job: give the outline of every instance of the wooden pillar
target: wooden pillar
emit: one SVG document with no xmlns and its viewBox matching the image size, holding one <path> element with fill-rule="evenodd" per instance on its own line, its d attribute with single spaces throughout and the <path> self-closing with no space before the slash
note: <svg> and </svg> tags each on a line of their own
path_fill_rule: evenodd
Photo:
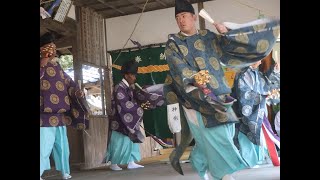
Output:
<svg viewBox="0 0 320 180">
<path fill-rule="evenodd" d="M 83 140 L 82 131 L 81 131 L 69 126 L 67 126 L 67 132 L 69 143 L 70 155 L 69 162 L 70 160 L 70 165 L 72 169 L 80 169 L 79 164 L 85 163 L 84 162 L 84 153 Z M 74 79 L 77 84 L 79 79 L 80 82 L 82 82 L 82 68 L 81 62 L 79 59 L 78 55 L 77 36 L 73 36 L 75 38 L 71 39 L 72 47 L 73 63 L 74 73 Z"/>
<path fill-rule="evenodd" d="M 105 42 L 104 40 L 105 46 L 104 51 L 107 63 L 106 62 L 106 66 L 104 75 L 105 95 L 106 101 L 105 99 L 106 105 L 106 110 L 107 114 L 111 114 L 111 100 L 112 94 L 113 88 L 112 90 L 113 85 L 112 72 L 112 62 L 109 55 L 107 53 L 107 36 L 106 25 L 107 27 L 106 19 L 104 19 L 104 36 Z"/>
<path fill-rule="evenodd" d="M 204 30 L 205 28 L 205 21 L 201 16 L 197 16 L 199 17 L 199 24 L 200 30 Z M 198 0 L 198 12 L 200 12 L 200 10 L 204 8 L 203 3 L 201 0 Z"/>
</svg>

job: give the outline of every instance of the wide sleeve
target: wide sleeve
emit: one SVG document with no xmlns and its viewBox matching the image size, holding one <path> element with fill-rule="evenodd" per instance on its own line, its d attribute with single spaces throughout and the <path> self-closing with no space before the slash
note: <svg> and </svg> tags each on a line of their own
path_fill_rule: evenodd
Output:
<svg viewBox="0 0 320 180">
<path fill-rule="evenodd" d="M 132 129 L 134 129 L 138 123 L 141 119 L 143 115 L 143 109 L 139 106 L 137 102 L 130 97 L 126 89 L 120 86 L 118 86 L 115 90 L 114 95 L 115 95 L 114 99 L 115 103 L 119 116 L 120 119 L 129 130 Z"/>
<path fill-rule="evenodd" d="M 163 91 L 163 84 L 159 84 L 155 85 L 147 85 L 140 89 L 139 88 L 135 88 L 135 89 L 133 92 L 134 97 L 137 101 L 137 103 L 141 105 L 141 104 L 146 103 L 148 107 L 147 109 L 154 109 L 158 107 L 160 107 L 165 104 L 165 101 Z"/>
<path fill-rule="evenodd" d="M 258 24 L 254 23 L 245 27 L 230 30 L 226 34 L 222 35 L 215 36 L 216 46 L 221 55 L 220 59 L 223 64 L 229 67 L 235 67 L 239 68 L 249 66 L 249 65 L 262 59 L 269 55 L 279 35 L 280 31 L 280 20 L 268 20 L 266 21 L 258 21 Z"/>
</svg>

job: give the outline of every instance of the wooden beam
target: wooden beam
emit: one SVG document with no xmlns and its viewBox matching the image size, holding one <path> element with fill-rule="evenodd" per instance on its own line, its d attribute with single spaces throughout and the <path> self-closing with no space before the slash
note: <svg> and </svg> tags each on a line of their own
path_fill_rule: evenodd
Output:
<svg viewBox="0 0 320 180">
<path fill-rule="evenodd" d="M 81 7 L 84 6 L 90 6 L 100 4 L 102 3 L 97 0 L 74 0 L 73 5 Z M 120 0 L 108 0 L 107 2 L 109 3 L 118 1 Z"/>
<path fill-rule="evenodd" d="M 72 47 L 73 43 L 74 40 L 75 42 L 76 36 L 69 36 L 67 37 L 61 38 L 55 41 L 55 42 L 57 49 L 63 49 Z"/>
<path fill-rule="evenodd" d="M 41 19 L 40 17 L 40 28 L 45 28 L 49 30 L 53 31 L 64 36 L 72 36 L 76 34 L 76 21 L 73 19 L 69 17 L 66 17 L 66 19 L 64 23 L 61 23 L 56 21 L 51 18 Z"/>
<path fill-rule="evenodd" d="M 163 6 L 163 7 L 167 8 L 168 7 L 165 3 L 160 0 L 154 0 L 157 2 Z"/>
<path fill-rule="evenodd" d="M 103 0 L 98 0 L 98 1 L 107 6 L 122 14 L 125 15 L 126 13 L 113 6 L 109 4 Z M 97 9 L 97 11 L 98 11 L 98 10 Z"/>
<path fill-rule="evenodd" d="M 107 8 L 103 8 L 95 10 L 105 18 L 108 18 L 122 16 L 122 14 L 117 13 L 112 10 L 113 9 Z M 165 7 L 159 6 L 159 3 L 155 1 L 151 1 L 153 2 L 149 2 L 144 11 L 145 12 L 162 9 L 166 8 Z M 127 10 L 127 11 L 125 15 L 136 14 L 141 13 L 141 10 L 135 9 L 137 10 L 130 10 L 129 12 L 128 8 L 132 7 L 127 5 L 123 5 L 121 6 L 117 6 L 118 10 L 123 10 L 123 11 Z M 145 2 L 143 3 L 138 3 L 135 5 L 143 7 L 145 3 Z"/>
<path fill-rule="evenodd" d="M 125 0 L 134 6 L 142 10 L 144 8 L 140 6 L 139 6 L 135 3 L 130 0 Z"/>
</svg>

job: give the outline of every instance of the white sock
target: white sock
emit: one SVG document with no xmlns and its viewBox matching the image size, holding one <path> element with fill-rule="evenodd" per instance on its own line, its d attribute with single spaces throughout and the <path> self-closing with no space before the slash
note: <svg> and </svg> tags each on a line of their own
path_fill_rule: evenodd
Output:
<svg viewBox="0 0 320 180">
<path fill-rule="evenodd" d="M 115 171 L 119 171 L 123 169 L 116 164 L 111 164 L 110 169 Z"/>
<path fill-rule="evenodd" d="M 249 168 L 260 168 L 260 166 L 258 165 L 256 165 L 254 166 Z"/>
<path fill-rule="evenodd" d="M 137 164 L 134 162 L 129 162 L 128 165 L 128 167 L 126 168 L 130 169 L 143 168 L 144 166 Z"/>
<path fill-rule="evenodd" d="M 73 177 L 67 173 L 65 173 L 62 177 L 62 179 L 71 179 Z"/>
</svg>

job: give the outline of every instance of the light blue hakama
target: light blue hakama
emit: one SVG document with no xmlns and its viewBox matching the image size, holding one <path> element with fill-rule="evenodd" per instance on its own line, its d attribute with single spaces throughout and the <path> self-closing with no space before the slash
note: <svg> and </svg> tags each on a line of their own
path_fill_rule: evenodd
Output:
<svg viewBox="0 0 320 180">
<path fill-rule="evenodd" d="M 70 174 L 69 159 L 70 152 L 69 151 L 69 146 L 68 142 L 66 126 L 59 126 L 57 127 L 40 127 L 40 176 L 42 175 L 45 170 L 47 170 L 51 169 L 50 163 L 50 159 L 49 159 L 51 152 L 53 153 L 53 157 L 55 164 L 55 169 L 59 171 L 63 174 L 67 173 Z"/>
<path fill-rule="evenodd" d="M 191 162 L 193 167 L 197 170 L 200 175 L 207 169 L 203 169 L 207 167 L 214 179 L 219 180 L 226 175 L 242 169 L 248 168 L 248 164 L 244 161 L 235 145 L 234 146 L 233 138 L 235 134 L 235 124 L 226 124 L 210 128 L 205 128 L 202 118 L 201 113 L 192 109 L 183 108 L 188 124 L 193 135 L 196 143 L 196 151 L 191 153 Z M 206 159 L 207 162 L 202 162 L 201 164 L 201 159 Z"/>
<path fill-rule="evenodd" d="M 107 163 L 109 160 L 113 164 L 128 164 L 129 162 L 136 161 L 140 161 L 141 159 L 139 143 L 133 143 L 129 138 L 129 137 L 122 134 L 116 131 L 112 131 L 110 142 L 107 148 L 106 157 Z"/>
<path fill-rule="evenodd" d="M 246 135 L 241 132 L 240 131 L 238 137 L 240 149 L 240 153 L 245 161 L 248 163 L 250 167 L 254 167 L 255 165 L 264 164 L 266 159 L 264 158 L 269 158 L 269 156 L 267 148 L 265 144 L 265 140 L 260 140 L 262 141 L 262 145 L 260 146 L 254 144 L 250 141 Z"/>
</svg>

